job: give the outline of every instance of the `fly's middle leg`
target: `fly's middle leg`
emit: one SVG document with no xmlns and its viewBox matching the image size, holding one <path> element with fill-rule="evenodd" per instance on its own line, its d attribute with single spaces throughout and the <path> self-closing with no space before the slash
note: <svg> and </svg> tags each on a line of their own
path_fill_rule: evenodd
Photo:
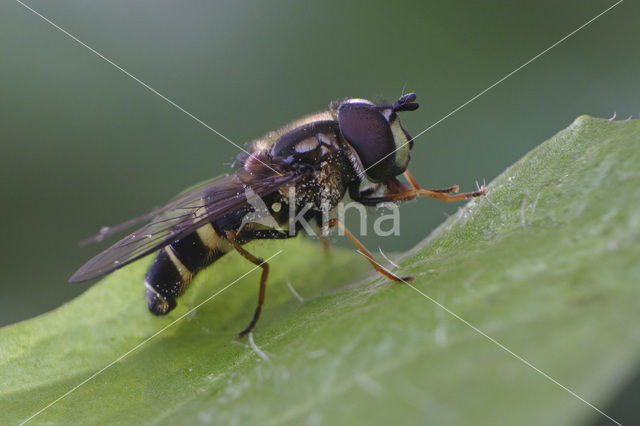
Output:
<svg viewBox="0 0 640 426">
<path fill-rule="evenodd" d="M 240 337 L 244 337 L 254 328 L 260 316 L 262 307 L 265 301 L 267 280 L 269 272 L 269 264 L 262 259 L 253 255 L 243 248 L 240 243 L 236 239 L 236 231 L 226 231 L 226 237 L 230 244 L 244 257 L 256 265 L 262 267 L 262 273 L 260 281 L 260 285 L 258 303 L 252 319 L 248 326 L 237 335 Z"/>
</svg>

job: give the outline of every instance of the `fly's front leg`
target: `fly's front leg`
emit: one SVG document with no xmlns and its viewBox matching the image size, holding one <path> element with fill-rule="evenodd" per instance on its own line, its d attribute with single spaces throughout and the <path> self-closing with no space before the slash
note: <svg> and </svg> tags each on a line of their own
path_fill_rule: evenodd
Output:
<svg viewBox="0 0 640 426">
<path fill-rule="evenodd" d="M 244 257 L 256 265 L 262 267 L 262 273 L 260 281 L 260 285 L 258 303 L 253 318 L 247 327 L 247 328 L 240 332 L 238 336 L 243 337 L 247 335 L 255 326 L 260 316 L 261 310 L 265 300 L 266 292 L 266 286 L 269 270 L 269 264 L 262 259 L 257 257 L 246 251 L 236 239 L 236 231 L 226 231 L 226 237 L 230 244 Z"/>
<path fill-rule="evenodd" d="M 459 186 L 455 185 L 447 188 L 439 189 L 423 189 L 414 178 L 409 171 L 405 171 L 405 175 L 411 186 L 400 182 L 395 178 L 385 182 L 387 190 L 383 195 L 377 196 L 368 196 L 364 193 L 350 188 L 350 194 L 354 200 L 368 206 L 374 206 L 384 202 L 409 201 L 419 197 L 429 197 L 448 202 L 457 201 L 486 195 L 486 189 L 483 185 L 478 191 L 453 194 L 459 190 Z"/>
<path fill-rule="evenodd" d="M 414 190 L 423 190 L 419 184 L 407 169 L 404 173 L 405 176 L 410 183 Z M 460 191 L 458 185 L 454 185 L 448 188 L 436 189 L 430 189 L 430 191 L 440 193 L 446 193 L 448 194 Z"/>
<path fill-rule="evenodd" d="M 472 198 L 486 195 L 486 189 L 483 185 L 478 191 L 462 193 L 451 195 L 451 193 L 455 193 L 459 191 L 459 186 L 455 185 L 448 188 L 440 189 L 423 189 L 407 169 L 404 174 L 407 179 L 413 188 L 408 191 L 404 191 L 393 195 L 397 197 L 401 201 L 404 194 L 409 195 L 412 191 L 415 194 L 413 198 L 418 197 L 423 197 L 425 196 L 438 199 L 449 202 Z"/>
</svg>

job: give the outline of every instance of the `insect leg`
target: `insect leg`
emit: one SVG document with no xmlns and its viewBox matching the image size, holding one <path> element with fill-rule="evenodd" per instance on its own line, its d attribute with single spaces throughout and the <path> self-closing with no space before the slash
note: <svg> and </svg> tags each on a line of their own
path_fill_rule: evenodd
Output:
<svg viewBox="0 0 640 426">
<path fill-rule="evenodd" d="M 480 190 L 472 192 L 461 193 L 453 195 L 435 190 L 420 189 L 415 191 L 418 197 L 429 197 L 437 199 L 448 202 L 450 202 L 472 198 L 475 198 L 486 194 L 485 188 L 481 188 Z M 402 200 L 402 195 L 398 199 Z"/>
<path fill-rule="evenodd" d="M 363 193 L 351 193 L 354 200 L 368 206 L 374 206 L 382 202 L 409 201 L 419 197 L 429 197 L 439 199 L 443 201 L 449 202 L 478 197 L 486 194 L 486 190 L 483 186 L 478 191 L 455 194 L 450 194 L 459 190 L 458 184 L 448 188 L 438 189 L 423 189 L 407 170 L 405 175 L 411 184 L 411 187 L 395 179 L 385 183 L 387 190 L 385 194 L 380 196 L 367 196 Z"/>
<path fill-rule="evenodd" d="M 451 193 L 455 193 L 459 191 L 459 185 L 453 185 L 453 186 L 445 188 L 435 189 L 429 189 L 434 192 L 450 194 Z M 419 190 L 423 189 L 421 187 L 409 172 L 409 170 L 405 171 L 405 175 L 415 190 Z"/>
<path fill-rule="evenodd" d="M 259 318 L 261 312 L 262 306 L 264 303 L 266 292 L 266 286 L 269 270 L 269 264 L 263 261 L 264 260 L 253 255 L 244 249 L 236 239 L 236 231 L 226 231 L 226 237 L 230 244 L 244 257 L 256 265 L 262 267 L 262 273 L 260 281 L 260 286 L 258 304 L 253 317 L 247 328 L 242 331 L 238 334 L 239 337 L 243 337 L 249 333 L 253 329 Z"/>
<path fill-rule="evenodd" d="M 325 253 L 329 253 L 330 249 L 330 242 L 328 237 L 324 236 L 322 236 L 321 239 L 322 246 Z"/>
<path fill-rule="evenodd" d="M 324 216 L 322 212 L 318 212 L 315 216 L 316 224 L 322 230 L 320 238 L 324 253 L 329 255 L 330 251 L 330 241 L 327 235 L 328 233 L 328 228 L 324 229 Z"/>
<path fill-rule="evenodd" d="M 453 195 L 450 193 L 459 191 L 459 186 L 455 185 L 448 188 L 440 189 L 423 189 L 418 183 L 410 172 L 406 169 L 405 176 L 412 186 L 417 197 L 427 196 L 449 202 L 471 198 L 485 195 L 486 192 L 484 187 L 480 188 L 478 191 L 462 193 Z M 397 197 L 400 197 L 404 194 L 409 195 L 410 191 L 406 191 L 398 194 L 393 194 Z"/>
<path fill-rule="evenodd" d="M 329 220 L 328 225 L 331 228 L 338 226 L 358 249 L 361 253 L 365 255 L 376 271 L 388 278 L 392 280 L 397 282 L 408 281 L 413 281 L 413 277 L 408 277 L 400 278 L 382 268 L 375 260 L 370 252 L 351 232 L 339 219 L 335 218 Z"/>
</svg>

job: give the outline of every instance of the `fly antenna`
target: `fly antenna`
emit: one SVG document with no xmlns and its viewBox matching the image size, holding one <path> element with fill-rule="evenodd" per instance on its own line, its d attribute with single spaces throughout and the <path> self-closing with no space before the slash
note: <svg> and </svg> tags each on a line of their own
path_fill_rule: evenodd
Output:
<svg viewBox="0 0 640 426">
<path fill-rule="evenodd" d="M 413 111 L 419 108 L 419 103 L 414 102 L 417 98 L 416 93 L 407 93 L 409 94 L 404 94 L 394 103 L 392 107 L 395 112 L 408 111 Z"/>
</svg>

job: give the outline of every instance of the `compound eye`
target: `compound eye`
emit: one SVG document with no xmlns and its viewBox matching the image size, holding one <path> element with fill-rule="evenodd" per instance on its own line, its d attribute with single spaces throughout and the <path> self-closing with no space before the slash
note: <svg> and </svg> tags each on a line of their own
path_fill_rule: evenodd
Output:
<svg viewBox="0 0 640 426">
<path fill-rule="evenodd" d="M 374 182 L 384 181 L 395 175 L 391 174 L 395 158 L 393 154 L 395 147 L 394 137 L 390 125 L 380 111 L 370 104 L 362 102 L 345 102 L 338 109 L 338 119 L 340 130 L 349 143 L 355 150 L 366 171 L 366 175 Z"/>
</svg>

